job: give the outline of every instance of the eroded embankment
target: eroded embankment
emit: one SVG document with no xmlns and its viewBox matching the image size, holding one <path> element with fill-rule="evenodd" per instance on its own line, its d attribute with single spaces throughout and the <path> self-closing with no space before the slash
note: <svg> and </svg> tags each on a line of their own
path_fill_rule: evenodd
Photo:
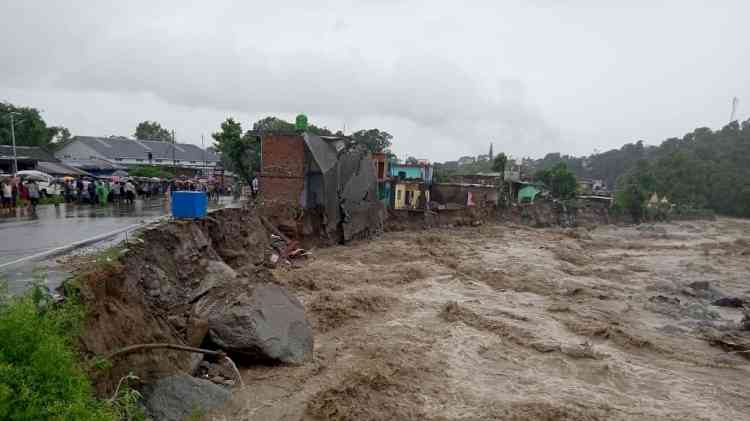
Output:
<svg viewBox="0 0 750 421">
<path fill-rule="evenodd" d="M 123 246 L 123 250 L 110 261 L 84 270 L 78 277 L 81 299 L 90 312 L 80 341 L 82 349 L 89 356 L 103 356 L 128 345 L 151 343 L 163 343 L 220 348 L 252 357 L 265 357 L 294 362 L 306 360 L 312 350 L 311 333 L 309 343 L 287 344 L 284 336 L 276 349 L 260 349 L 254 342 L 276 334 L 275 330 L 292 324 L 302 337 L 309 328 L 301 304 L 273 281 L 273 276 L 262 264 L 268 249 L 268 235 L 252 209 L 225 209 L 210 213 L 204 221 L 171 221 L 146 230 Z M 118 380 L 132 371 L 146 382 L 176 372 L 193 372 L 201 358 L 199 354 L 160 349 L 123 355 L 110 360 L 111 368 L 94 371 L 95 381 L 99 392 L 110 392 Z M 253 320 L 253 310 L 261 311 L 269 320 L 256 329 L 245 329 Z M 273 313 L 278 309 L 286 310 L 280 315 Z"/>
</svg>

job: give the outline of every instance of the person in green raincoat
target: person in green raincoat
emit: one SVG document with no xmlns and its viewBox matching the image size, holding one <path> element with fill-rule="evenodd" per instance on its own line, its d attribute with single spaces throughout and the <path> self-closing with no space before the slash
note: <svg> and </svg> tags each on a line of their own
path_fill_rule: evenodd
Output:
<svg viewBox="0 0 750 421">
<path fill-rule="evenodd" d="M 102 181 L 97 181 L 96 189 L 96 193 L 99 199 L 99 201 L 100 205 L 105 206 L 107 205 L 108 189 L 106 183 L 100 182 Z"/>
</svg>

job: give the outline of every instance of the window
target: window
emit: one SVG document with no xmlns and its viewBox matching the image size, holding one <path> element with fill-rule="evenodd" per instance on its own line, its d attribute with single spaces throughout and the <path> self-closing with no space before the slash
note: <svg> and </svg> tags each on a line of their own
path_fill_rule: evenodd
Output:
<svg viewBox="0 0 750 421">
<path fill-rule="evenodd" d="M 402 192 L 401 190 L 397 190 L 397 201 L 401 201 Z"/>
</svg>

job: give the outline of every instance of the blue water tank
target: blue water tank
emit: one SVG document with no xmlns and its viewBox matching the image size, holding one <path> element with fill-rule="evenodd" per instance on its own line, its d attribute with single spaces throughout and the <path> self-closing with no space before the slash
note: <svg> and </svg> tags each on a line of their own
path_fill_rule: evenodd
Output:
<svg viewBox="0 0 750 421">
<path fill-rule="evenodd" d="M 186 191 L 177 191 L 172 193 L 171 197 L 172 201 L 172 214 L 174 218 L 183 219 L 190 219 L 203 218 L 207 215 L 208 199 L 206 193 L 202 192 Z"/>
</svg>

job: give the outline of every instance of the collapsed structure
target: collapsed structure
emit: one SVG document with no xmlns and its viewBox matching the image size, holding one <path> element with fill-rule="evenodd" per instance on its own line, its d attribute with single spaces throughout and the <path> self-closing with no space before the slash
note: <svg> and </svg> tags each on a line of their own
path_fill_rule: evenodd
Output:
<svg viewBox="0 0 750 421">
<path fill-rule="evenodd" d="M 299 237 L 317 236 L 327 242 L 344 242 L 357 238 L 365 238 L 380 233 L 383 229 L 385 207 L 378 197 L 378 179 L 370 152 L 365 148 L 344 137 L 332 136 L 318 136 L 308 133 L 264 133 L 259 135 L 261 142 L 261 184 L 265 199 L 264 207 L 266 215 L 283 230 L 292 232 Z"/>
</svg>

